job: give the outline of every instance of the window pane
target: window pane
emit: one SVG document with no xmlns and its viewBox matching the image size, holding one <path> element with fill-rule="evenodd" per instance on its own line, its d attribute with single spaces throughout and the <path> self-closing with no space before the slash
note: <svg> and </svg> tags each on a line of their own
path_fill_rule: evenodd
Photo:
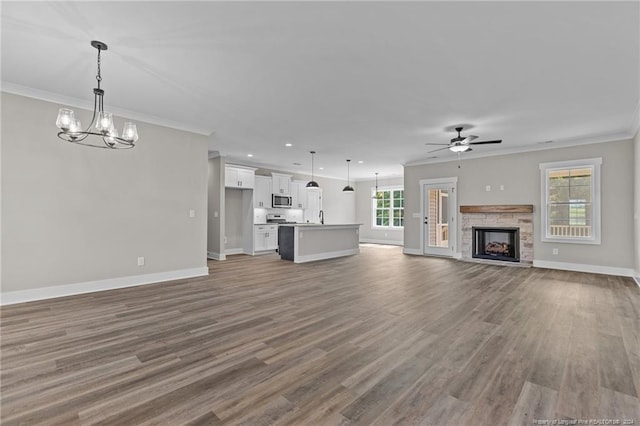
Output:
<svg viewBox="0 0 640 426">
<path fill-rule="evenodd" d="M 568 221 L 569 219 L 569 206 L 566 204 L 555 205 L 553 204 L 548 206 L 548 211 L 549 223 L 555 220 L 559 220 Z"/>
<path fill-rule="evenodd" d="M 558 170 L 547 170 L 546 174 L 548 191 L 547 195 L 546 218 L 548 226 L 546 235 L 570 239 L 591 238 L 594 234 L 592 219 L 594 215 L 594 208 L 592 196 L 595 173 L 598 169 L 597 162 L 592 164 Z"/>
<path fill-rule="evenodd" d="M 564 186 L 569 186 L 569 170 L 554 170 L 549 172 L 549 186 L 552 188 Z"/>
<path fill-rule="evenodd" d="M 569 193 L 570 187 L 550 187 L 549 190 L 549 195 L 548 202 L 553 203 L 569 202 Z"/>
<path fill-rule="evenodd" d="M 389 220 L 388 218 L 384 218 L 382 222 L 382 226 L 389 226 Z"/>
<path fill-rule="evenodd" d="M 591 201 L 591 186 L 574 186 L 572 182 L 571 188 L 570 186 L 569 191 L 569 199 L 574 200 Z M 573 178 L 572 181 L 573 182 Z"/>
</svg>

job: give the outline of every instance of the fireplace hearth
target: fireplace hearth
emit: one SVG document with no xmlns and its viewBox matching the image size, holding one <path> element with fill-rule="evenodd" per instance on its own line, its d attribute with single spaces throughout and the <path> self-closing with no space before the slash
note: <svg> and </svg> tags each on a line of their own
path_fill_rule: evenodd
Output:
<svg viewBox="0 0 640 426">
<path fill-rule="evenodd" d="M 520 240 L 519 233 L 519 228 L 501 227 L 472 227 L 472 257 L 476 258 L 503 261 L 520 262 L 520 249 L 519 244 Z"/>
</svg>

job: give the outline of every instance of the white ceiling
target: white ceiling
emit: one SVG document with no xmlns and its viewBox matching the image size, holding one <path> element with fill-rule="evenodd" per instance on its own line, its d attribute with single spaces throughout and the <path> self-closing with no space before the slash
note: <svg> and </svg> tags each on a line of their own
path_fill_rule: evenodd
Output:
<svg viewBox="0 0 640 426">
<path fill-rule="evenodd" d="M 359 179 L 402 174 L 402 164 L 456 159 L 448 149 L 432 155 L 424 142 L 444 143 L 456 135 L 445 130 L 457 124 L 471 124 L 479 140 L 504 139 L 502 144 L 477 147 L 462 158 L 544 147 L 539 143 L 554 140 L 549 146 L 613 140 L 633 136 L 637 126 L 640 85 L 640 2 L 211 2 L 2 2 L 2 90 L 34 96 L 78 106 L 90 104 L 95 83 L 96 51 L 88 44 L 93 38 L 107 43 L 102 69 L 106 109 L 135 118 L 211 135 L 210 148 L 234 160 L 309 174 L 311 149 L 316 150 L 316 175 L 345 178 L 347 158 L 352 159 L 351 176 Z M 142 134 L 139 143 L 154 143 Z"/>
</svg>

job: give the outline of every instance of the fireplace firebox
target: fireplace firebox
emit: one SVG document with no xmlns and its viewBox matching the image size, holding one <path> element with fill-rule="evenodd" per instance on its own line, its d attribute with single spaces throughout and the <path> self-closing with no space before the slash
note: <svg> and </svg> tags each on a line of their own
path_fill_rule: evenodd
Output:
<svg viewBox="0 0 640 426">
<path fill-rule="evenodd" d="M 472 227 L 472 257 L 476 258 L 516 262 L 520 262 L 520 247 L 519 228 L 499 227 Z"/>
</svg>

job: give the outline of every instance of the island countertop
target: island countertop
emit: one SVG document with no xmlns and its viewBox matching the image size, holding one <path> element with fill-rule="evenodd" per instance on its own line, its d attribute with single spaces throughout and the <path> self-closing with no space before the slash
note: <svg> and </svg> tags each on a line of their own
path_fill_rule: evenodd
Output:
<svg viewBox="0 0 640 426">
<path fill-rule="evenodd" d="M 359 253 L 359 228 L 361 224 L 329 224 L 293 223 L 291 224 L 280 224 L 278 232 L 279 253 L 282 259 L 291 260 L 295 263 L 300 263 L 357 254 Z"/>
</svg>

